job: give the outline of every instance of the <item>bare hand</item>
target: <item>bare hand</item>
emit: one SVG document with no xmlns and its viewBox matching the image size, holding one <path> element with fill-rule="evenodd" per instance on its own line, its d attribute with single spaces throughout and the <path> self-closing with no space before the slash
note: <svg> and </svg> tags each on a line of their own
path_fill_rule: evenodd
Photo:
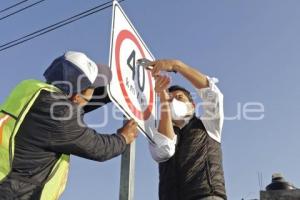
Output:
<svg viewBox="0 0 300 200">
<path fill-rule="evenodd" d="M 168 101 L 169 99 L 169 95 L 167 91 L 168 88 L 171 81 L 170 77 L 166 76 L 163 76 L 159 75 L 155 77 L 155 91 L 159 96 L 162 102 L 163 101 Z"/>
<path fill-rule="evenodd" d="M 122 135 L 122 137 L 123 135 L 126 141 L 126 144 L 130 144 L 131 143 L 137 138 L 138 134 L 137 123 L 132 119 L 128 121 L 127 121 L 122 128 L 118 129 L 117 133 Z"/>
<path fill-rule="evenodd" d="M 151 71 L 153 76 L 155 76 L 159 75 L 160 71 L 165 71 L 169 72 L 176 71 L 176 67 L 180 64 L 180 61 L 176 60 L 158 60 L 154 61 L 148 64 L 151 66 L 153 66 L 153 69 Z"/>
<path fill-rule="evenodd" d="M 171 81 L 170 77 L 166 76 L 163 76 L 159 75 L 155 77 L 155 92 L 159 94 L 162 92 L 167 90 Z"/>
</svg>

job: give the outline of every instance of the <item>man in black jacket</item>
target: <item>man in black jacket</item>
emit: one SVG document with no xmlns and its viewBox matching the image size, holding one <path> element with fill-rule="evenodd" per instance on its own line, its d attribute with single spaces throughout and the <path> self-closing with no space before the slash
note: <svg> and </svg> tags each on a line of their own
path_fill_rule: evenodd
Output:
<svg viewBox="0 0 300 200">
<path fill-rule="evenodd" d="M 148 143 L 153 159 L 159 163 L 159 200 L 226 200 L 225 184 L 222 163 L 221 138 L 221 134 L 223 122 L 223 95 L 215 84 L 218 80 L 206 76 L 195 69 L 177 60 L 158 60 L 149 64 L 153 66 L 152 73 L 156 80 L 155 89 L 160 98 L 161 110 L 160 120 L 158 130 L 154 130 L 153 139 L 156 144 Z M 172 86 L 168 88 L 170 81 L 169 77 L 160 75 L 160 71 L 165 71 L 169 72 L 174 71 L 179 73 L 193 85 L 202 99 L 203 114 L 199 119 L 195 114 L 196 105 L 189 91 L 180 86 Z"/>
<path fill-rule="evenodd" d="M 105 94 L 105 86 L 110 79 L 111 73 L 109 69 L 104 66 L 98 66 L 84 54 L 79 52 L 68 52 L 56 59 L 45 72 L 44 75 L 48 83 L 54 85 L 62 91 L 54 93 L 42 90 L 23 121 L 15 139 L 15 150 L 11 173 L 0 183 L 0 200 L 36 200 L 40 198 L 44 183 L 61 154 L 70 154 L 97 161 L 104 161 L 110 159 L 123 153 L 127 145 L 134 141 L 137 136 L 137 125 L 134 121 L 130 120 L 114 134 L 99 134 L 94 130 L 85 125 L 82 119 L 85 112 L 88 112 L 108 102 L 109 98 Z M 88 105 L 89 101 L 94 102 L 93 105 Z"/>
</svg>

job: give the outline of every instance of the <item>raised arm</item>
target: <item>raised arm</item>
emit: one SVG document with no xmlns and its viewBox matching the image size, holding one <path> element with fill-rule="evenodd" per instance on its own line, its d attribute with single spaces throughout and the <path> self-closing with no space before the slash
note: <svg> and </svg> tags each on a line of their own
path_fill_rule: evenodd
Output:
<svg viewBox="0 0 300 200">
<path fill-rule="evenodd" d="M 158 129 L 158 132 L 162 133 L 162 134 L 171 139 L 173 139 L 175 135 L 174 133 L 171 115 L 170 110 L 169 100 L 169 96 L 167 90 L 168 87 L 170 82 L 170 78 L 165 76 L 159 76 L 157 77 L 156 78 L 155 90 L 158 95 L 159 95 L 160 99 L 160 117 Z"/>
<path fill-rule="evenodd" d="M 155 143 L 149 143 L 149 149 L 153 159 L 158 162 L 163 162 L 167 160 L 174 155 L 177 138 L 174 132 L 173 127 L 170 110 L 169 100 L 169 96 L 167 90 L 170 82 L 170 78 L 165 76 L 156 76 L 156 80 L 155 89 L 156 93 L 160 96 L 160 117 L 158 129 L 153 129 L 153 139 Z"/>
<path fill-rule="evenodd" d="M 158 75 L 160 71 L 167 71 L 169 72 L 174 71 L 179 73 L 183 76 L 194 85 L 194 87 L 198 88 L 199 89 L 205 88 L 209 86 L 209 83 L 206 76 L 197 70 L 191 67 L 179 60 L 158 60 L 151 62 L 150 65 L 153 66 L 152 73 L 154 76 Z"/>
<path fill-rule="evenodd" d="M 51 130 L 48 134 L 47 144 L 50 150 L 58 153 L 71 154 L 85 158 L 97 161 L 104 161 L 110 159 L 119 155 L 123 153 L 126 147 L 126 144 L 130 144 L 138 135 L 137 130 L 137 125 L 135 121 L 129 120 L 122 128 L 118 129 L 117 134 L 98 134 L 95 130 L 88 127 L 83 123 L 80 126 L 79 120 L 82 122 L 82 116 L 78 115 L 77 111 L 78 110 L 74 109 L 74 113 L 70 119 L 62 120 L 58 120 L 52 119 L 49 121 L 49 125 L 48 129 Z M 81 119 L 78 119 L 79 116 Z"/>
</svg>

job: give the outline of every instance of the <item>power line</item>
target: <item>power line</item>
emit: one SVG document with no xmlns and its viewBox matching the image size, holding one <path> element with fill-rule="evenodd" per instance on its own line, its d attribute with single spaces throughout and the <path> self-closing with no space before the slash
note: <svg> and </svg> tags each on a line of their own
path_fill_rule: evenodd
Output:
<svg viewBox="0 0 300 200">
<path fill-rule="evenodd" d="M 38 31 L 35 31 L 33 35 L 33 33 L 18 39 L 13 41 L 16 41 L 16 43 L 12 41 L 6 44 L 12 44 L 8 46 L 4 45 L 1 45 L 0 48 L 1 46 L 0 52 L 4 50 L 12 47 L 30 40 L 42 35 L 43 35 L 54 30 L 71 23 L 80 19 L 88 16 L 95 13 L 110 7 L 113 6 L 111 5 L 113 4 L 109 5 L 93 12 L 82 16 L 76 19 L 74 19 L 70 21 L 67 20 L 65 23 L 57 23 L 54 25 L 49 26 Z M 7 46 L 3 48 L 2 48 L 3 46 Z M 21 40 L 22 39 L 24 40 Z"/>
<path fill-rule="evenodd" d="M 28 1 L 29 0 L 24 0 L 20 2 L 19 2 L 4 9 L 0 10 L 0 13 L 4 12 L 19 5 Z"/>
<path fill-rule="evenodd" d="M 0 46 L 0 51 L 4 50 L 3 47 L 7 48 L 11 47 L 7 45 L 9 45 L 20 41 L 34 35 L 36 35 L 43 32 L 47 32 L 49 28 L 49 30 L 55 30 L 55 29 L 67 24 L 71 23 L 72 22 L 80 19 L 84 17 L 85 16 L 84 14 L 88 13 L 92 11 L 94 11 L 98 12 L 97 8 L 98 9 L 101 8 L 101 7 L 106 5 L 112 2 L 110 1 L 105 3 L 104 3 L 93 8 L 85 11 L 83 12 L 68 18 L 51 25 L 41 29 L 29 34 L 12 41 L 11 41 Z M 80 17 L 77 19 L 75 18 Z M 95 12 L 91 13 L 92 14 Z M 84 16 L 82 16 L 83 14 Z M 18 44 L 20 43 L 16 43 Z"/>
<path fill-rule="evenodd" d="M 15 40 L 9 42 L 2 45 L 0 45 L 0 48 L 2 48 L 6 46 L 14 43 L 31 36 L 47 30 L 48 29 L 58 26 L 61 24 L 66 23 L 70 20 L 75 19 L 73 18 L 79 17 L 84 14 L 95 10 L 112 2 L 110 1 L 105 3 L 104 3 L 95 7 L 91 9 L 89 9 L 85 11 L 73 16 L 63 20 L 51 25 L 36 31 L 27 35 L 21 37 Z"/>
<path fill-rule="evenodd" d="M 102 4 L 94 7 L 78 14 L 56 23 L 41 29 L 12 41 L 6 43 L 0 46 L 0 52 L 28 41 L 52 31 L 53 31 L 59 28 L 74 22 L 80 19 L 84 18 L 88 16 L 96 13 L 108 8 L 112 6 L 112 1 L 108 1 L 108 2 Z M 118 2 L 122 2 L 126 0 L 121 0 Z"/>
<path fill-rule="evenodd" d="M 18 10 L 7 15 L 0 18 L 0 21 L 9 17 L 23 11 L 32 7 L 43 2 L 44 1 L 46 0 L 41 0 L 39 1 L 38 1 L 25 7 Z"/>
</svg>

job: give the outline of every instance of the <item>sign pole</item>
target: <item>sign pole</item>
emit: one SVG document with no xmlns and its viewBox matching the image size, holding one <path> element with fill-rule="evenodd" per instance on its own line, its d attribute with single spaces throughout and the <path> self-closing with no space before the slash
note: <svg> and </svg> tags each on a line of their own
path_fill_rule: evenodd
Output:
<svg viewBox="0 0 300 200">
<path fill-rule="evenodd" d="M 134 198 L 134 193 L 135 173 L 135 156 L 136 146 L 135 141 L 128 145 L 127 146 L 127 147 L 121 158 L 121 168 L 120 181 L 120 185 L 119 200 L 133 200 Z"/>
<path fill-rule="evenodd" d="M 137 59 L 144 58 L 151 60 L 155 60 L 152 54 L 117 1 L 115 0 L 113 2 L 112 22 L 109 65 L 113 75 L 111 80 L 107 88 L 108 94 L 112 102 L 129 118 L 133 119 L 137 122 L 139 131 L 146 136 L 149 141 L 152 142 L 152 131 L 155 127 L 156 119 L 156 106 L 154 86 L 155 86 L 155 82 L 150 72 L 136 63 Z M 122 156 L 121 161 L 120 187 L 119 194 L 119 200 L 134 200 L 135 158 L 136 145 L 133 141 L 126 149 Z"/>
</svg>

